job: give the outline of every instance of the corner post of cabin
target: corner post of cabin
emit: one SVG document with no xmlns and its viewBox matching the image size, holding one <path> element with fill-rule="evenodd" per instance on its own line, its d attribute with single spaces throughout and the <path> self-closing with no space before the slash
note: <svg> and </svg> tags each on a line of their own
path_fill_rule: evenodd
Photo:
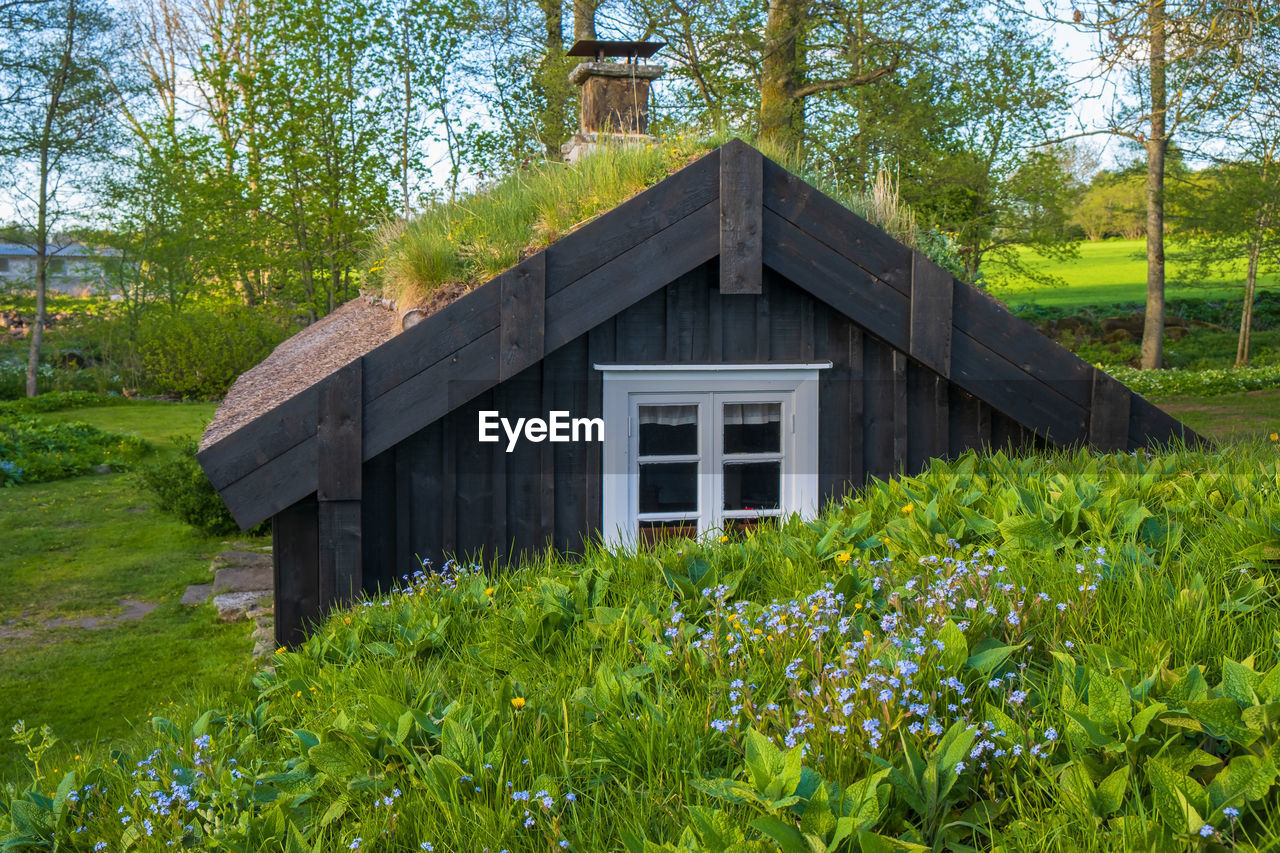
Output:
<svg viewBox="0 0 1280 853">
<path fill-rule="evenodd" d="M 318 468 L 318 507 L 319 615 L 337 604 L 353 601 L 361 592 L 363 587 L 361 504 L 362 496 L 363 431 L 363 357 L 353 361 L 326 379 L 319 395 L 317 416 Z"/>
</svg>

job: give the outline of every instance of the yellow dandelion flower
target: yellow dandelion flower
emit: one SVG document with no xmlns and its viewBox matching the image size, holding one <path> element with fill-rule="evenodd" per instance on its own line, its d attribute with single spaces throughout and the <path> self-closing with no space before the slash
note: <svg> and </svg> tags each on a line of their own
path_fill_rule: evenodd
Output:
<svg viewBox="0 0 1280 853">
<path fill-rule="evenodd" d="M 488 587 L 485 591 L 485 596 L 493 596 L 495 592 L 495 587 Z"/>
<path fill-rule="evenodd" d="M 729 537 L 726 535 L 721 535 L 718 540 L 722 543 L 726 543 L 729 541 Z"/>
<path fill-rule="evenodd" d="M 850 562 L 852 556 L 847 552 L 843 551 L 835 554 L 835 559 L 837 563 L 844 565 Z"/>
<path fill-rule="evenodd" d="M 350 625 L 352 622 L 351 618 L 348 616 L 349 617 L 344 617 L 343 622 L 346 625 Z"/>
<path fill-rule="evenodd" d="M 753 634 L 758 636 L 759 635 L 763 633 L 761 629 L 757 628 L 753 630 Z"/>
<path fill-rule="evenodd" d="M 1269 439 L 1273 442 L 1280 442 L 1280 433 L 1273 432 L 1269 434 Z"/>
<path fill-rule="evenodd" d="M 517 696 L 512 698 L 510 701 L 513 708 L 518 711 L 524 708 L 526 704 L 526 700 L 522 697 Z"/>
<path fill-rule="evenodd" d="M 854 606 L 856 610 L 862 609 L 864 605 L 860 602 L 856 602 Z"/>
<path fill-rule="evenodd" d="M 872 635 L 870 631 L 868 630 L 864 630 L 863 633 L 864 638 L 870 638 Z"/>
<path fill-rule="evenodd" d="M 901 508 L 902 513 L 908 515 L 912 513 L 914 509 L 914 505 L 909 503 Z"/>
</svg>

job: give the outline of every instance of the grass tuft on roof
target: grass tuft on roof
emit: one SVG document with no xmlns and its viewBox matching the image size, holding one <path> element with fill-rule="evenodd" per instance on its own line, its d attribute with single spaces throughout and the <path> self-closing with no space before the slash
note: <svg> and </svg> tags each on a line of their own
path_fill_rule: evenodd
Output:
<svg viewBox="0 0 1280 853">
<path fill-rule="evenodd" d="M 495 277 L 521 260 L 648 188 L 731 139 L 729 133 L 702 137 L 668 139 L 653 145 L 608 146 L 592 152 L 573 165 L 549 161 L 520 170 L 487 187 L 449 201 L 435 204 L 413 219 L 389 222 L 380 230 L 366 257 L 365 291 L 395 303 L 402 312 L 421 305 L 447 301 Z M 921 227 L 911 209 L 899 198 L 895 182 L 882 172 L 869 193 L 860 193 L 795 157 L 784 156 L 748 138 L 770 157 L 897 239 L 920 250 L 957 275 L 962 269 L 953 245 L 936 227 Z"/>
</svg>

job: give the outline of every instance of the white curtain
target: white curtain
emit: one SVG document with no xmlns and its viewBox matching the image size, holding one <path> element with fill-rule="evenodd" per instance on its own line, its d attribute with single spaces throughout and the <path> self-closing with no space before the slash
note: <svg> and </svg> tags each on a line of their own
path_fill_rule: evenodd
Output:
<svg viewBox="0 0 1280 853">
<path fill-rule="evenodd" d="M 724 425 L 756 425 L 780 422 L 780 405 L 776 403 L 760 403 L 758 404 L 725 404 L 724 409 Z"/>
<path fill-rule="evenodd" d="M 697 423 L 697 405 L 674 405 L 672 406 L 639 406 L 639 421 L 640 425 L 654 424 L 668 426 L 683 426 Z"/>
</svg>

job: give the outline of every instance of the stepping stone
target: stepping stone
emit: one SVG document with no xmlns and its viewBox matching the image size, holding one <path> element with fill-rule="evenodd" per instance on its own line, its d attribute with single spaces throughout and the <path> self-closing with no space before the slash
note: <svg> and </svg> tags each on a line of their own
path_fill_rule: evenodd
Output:
<svg viewBox="0 0 1280 853">
<path fill-rule="evenodd" d="M 219 619 L 226 622 L 237 621 L 246 618 L 248 612 L 262 602 L 270 600 L 271 596 L 271 591 L 246 591 L 244 592 L 233 592 L 216 595 L 213 599 L 213 603 L 218 612 Z"/>
<path fill-rule="evenodd" d="M 156 609 L 158 605 L 157 603 L 128 599 L 122 599 L 121 604 L 125 609 L 123 613 L 113 618 L 116 620 L 137 620 L 141 619 Z"/>
<path fill-rule="evenodd" d="M 213 584 L 197 584 L 188 586 L 183 595 L 181 601 L 181 605 L 192 606 L 200 604 L 209 599 L 213 592 Z"/>
<path fill-rule="evenodd" d="M 222 569 L 229 568 L 257 568 L 265 566 L 269 573 L 272 565 L 272 557 L 270 553 L 266 553 L 243 550 L 228 550 L 220 553 L 212 559 L 210 570 L 215 573 Z"/>
<path fill-rule="evenodd" d="M 273 571 L 269 561 L 265 566 L 230 567 L 221 569 L 216 572 L 213 587 L 214 594 L 260 591 L 264 590 L 269 591 L 273 588 Z"/>
</svg>

